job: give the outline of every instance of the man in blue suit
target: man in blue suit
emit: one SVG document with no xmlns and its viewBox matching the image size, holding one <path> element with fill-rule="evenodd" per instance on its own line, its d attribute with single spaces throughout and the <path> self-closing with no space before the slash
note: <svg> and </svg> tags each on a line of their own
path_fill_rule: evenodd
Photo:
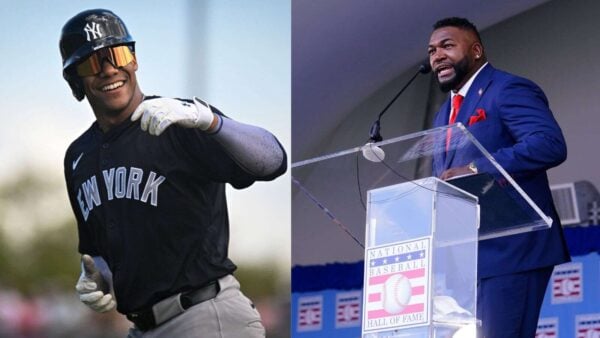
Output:
<svg viewBox="0 0 600 338">
<path fill-rule="evenodd" d="M 444 103 L 434 119 L 434 128 L 461 121 L 480 143 L 515 180 L 545 214 L 553 218 L 551 229 L 481 241 L 479 245 L 478 266 L 478 296 L 477 317 L 482 320 L 483 328 L 478 337 L 493 338 L 504 337 L 511 338 L 535 336 L 536 326 L 545 290 L 552 272 L 553 266 L 570 260 L 559 220 L 552 201 L 546 170 L 562 163 L 566 158 L 566 145 L 561 131 L 549 108 L 547 99 L 541 89 L 531 81 L 493 68 L 487 61 L 484 49 L 476 27 L 464 18 L 448 18 L 436 22 L 428 46 L 429 61 L 442 91 L 451 91 L 449 99 Z M 445 180 L 459 175 L 488 171 L 485 162 L 480 159 L 457 155 L 444 160 L 434 159 L 434 174 Z M 464 98 L 454 98 L 459 95 Z"/>
</svg>

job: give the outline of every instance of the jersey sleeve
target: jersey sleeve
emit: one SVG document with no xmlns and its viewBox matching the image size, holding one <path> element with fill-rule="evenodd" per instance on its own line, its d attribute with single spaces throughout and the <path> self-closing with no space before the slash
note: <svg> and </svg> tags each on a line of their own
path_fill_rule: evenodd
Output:
<svg viewBox="0 0 600 338">
<path fill-rule="evenodd" d="M 231 153 L 226 150 L 224 146 L 217 141 L 213 135 L 204 132 L 198 129 L 173 126 L 166 130 L 175 148 L 182 152 L 182 157 L 198 170 L 200 175 L 204 175 L 206 179 L 218 182 L 229 183 L 236 189 L 241 189 L 249 186 L 258 180 L 271 180 L 285 172 L 287 161 L 285 154 L 281 145 L 277 142 L 277 147 L 281 147 L 283 154 L 283 158 L 279 167 L 275 172 L 264 176 L 252 173 L 234 158 Z M 214 107 L 210 108 L 223 119 L 230 119 Z"/>
<path fill-rule="evenodd" d="M 239 166 L 233 160 L 224 150 L 221 145 L 201 130 L 176 126 L 172 126 L 170 132 L 175 145 L 182 154 L 183 160 L 189 165 L 196 170 L 198 175 L 202 175 L 207 180 L 225 183 L 230 183 L 234 188 L 241 189 L 250 186 L 256 181 L 256 177 L 248 173 Z"/>
<path fill-rule="evenodd" d="M 267 181 L 272 180 L 281 175 L 287 170 L 287 157 L 284 148 L 273 134 L 262 128 L 255 126 L 238 122 L 228 118 L 221 118 L 219 120 L 219 127 L 211 135 L 223 148 L 234 161 L 247 172 L 254 176 L 258 180 Z"/>
<path fill-rule="evenodd" d="M 67 191 L 71 207 L 77 223 L 79 240 L 78 251 L 82 254 L 88 254 L 92 256 L 96 256 L 101 255 L 94 244 L 92 233 L 90 228 L 85 226 L 85 224 L 81 217 L 80 207 L 77 201 L 77 193 L 78 189 L 74 185 L 72 178 L 73 170 L 71 169 L 73 158 L 71 148 L 68 149 L 66 153 L 64 161 L 64 172 Z"/>
</svg>

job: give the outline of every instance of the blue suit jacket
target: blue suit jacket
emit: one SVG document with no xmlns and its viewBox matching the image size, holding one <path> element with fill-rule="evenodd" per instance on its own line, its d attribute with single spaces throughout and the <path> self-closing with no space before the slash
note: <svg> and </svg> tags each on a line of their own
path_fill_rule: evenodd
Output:
<svg viewBox="0 0 600 338">
<path fill-rule="evenodd" d="M 479 278 L 496 276 L 560 264 L 570 260 L 559 219 L 555 210 L 549 186 L 546 170 L 563 162 L 566 158 L 566 145 L 561 131 L 548 106 L 547 100 L 541 89 L 531 81 L 496 69 L 488 64 L 481 71 L 475 79 L 466 96 L 459 111 L 456 122 L 462 122 L 480 143 L 515 180 L 540 208 L 547 215 L 553 218 L 552 229 L 481 241 L 479 245 L 478 268 Z M 439 176 L 445 169 L 467 165 L 474 158 L 450 153 L 434 159 L 434 175 Z M 434 128 L 448 124 L 451 103 L 447 99 L 434 119 Z M 484 109 L 486 118 L 468 127 L 469 119 L 476 114 L 479 109 Z M 486 171 L 487 167 L 484 161 L 475 159 L 475 163 L 480 171 Z"/>
</svg>

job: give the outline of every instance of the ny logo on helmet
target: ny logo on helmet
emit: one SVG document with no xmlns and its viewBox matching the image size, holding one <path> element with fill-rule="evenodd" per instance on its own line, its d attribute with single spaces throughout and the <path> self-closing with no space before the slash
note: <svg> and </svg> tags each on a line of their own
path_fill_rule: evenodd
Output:
<svg viewBox="0 0 600 338">
<path fill-rule="evenodd" d="M 90 33 L 91 35 L 94 40 L 103 36 L 100 30 L 100 26 L 96 22 L 92 22 L 90 27 L 90 23 L 87 23 L 85 27 L 84 26 L 84 30 L 86 33 L 87 41 L 90 41 Z"/>
</svg>

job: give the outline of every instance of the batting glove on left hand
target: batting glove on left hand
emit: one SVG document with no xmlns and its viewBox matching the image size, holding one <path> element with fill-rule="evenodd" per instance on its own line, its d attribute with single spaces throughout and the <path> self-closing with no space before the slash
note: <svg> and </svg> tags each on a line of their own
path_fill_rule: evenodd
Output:
<svg viewBox="0 0 600 338">
<path fill-rule="evenodd" d="M 168 127 L 172 124 L 177 124 L 187 128 L 198 128 L 204 131 L 209 129 L 215 117 L 210 108 L 207 104 L 195 97 L 193 104 L 188 102 L 169 98 L 161 98 L 145 100 L 140 104 L 131 116 L 131 121 L 137 121 L 141 116 L 141 126 L 142 130 L 147 131 L 152 135 L 159 135 Z"/>
<path fill-rule="evenodd" d="M 110 291 L 110 287 L 95 265 L 93 258 L 88 255 L 83 255 L 82 258 L 83 271 L 76 285 L 76 289 L 82 302 L 95 311 L 100 312 L 106 312 L 111 310 L 117 305 Z"/>
</svg>

